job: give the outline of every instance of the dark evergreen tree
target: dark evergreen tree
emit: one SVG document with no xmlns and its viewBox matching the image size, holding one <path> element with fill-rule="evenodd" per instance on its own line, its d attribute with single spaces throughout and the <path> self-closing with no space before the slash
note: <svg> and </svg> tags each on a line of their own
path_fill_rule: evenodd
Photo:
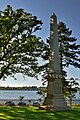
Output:
<svg viewBox="0 0 80 120">
<path fill-rule="evenodd" d="M 59 41 L 60 50 L 59 48 L 60 52 L 60 56 L 61 62 L 61 71 L 63 71 L 64 67 L 69 67 L 67 66 L 71 65 L 75 67 L 80 68 L 80 45 L 77 45 L 77 39 L 76 38 L 71 36 L 72 35 L 72 31 L 70 29 L 69 31 L 69 27 L 68 29 L 65 24 L 63 22 L 59 22 L 58 27 Z"/>
<path fill-rule="evenodd" d="M 77 92 L 79 89 L 79 83 L 75 80 L 77 79 L 71 78 L 68 80 L 67 81 L 68 84 L 65 88 L 64 86 L 64 91 L 65 95 L 64 93 L 65 97 L 67 96 L 69 99 L 70 106 L 72 106 L 72 99 L 77 97 L 75 96 Z"/>
</svg>

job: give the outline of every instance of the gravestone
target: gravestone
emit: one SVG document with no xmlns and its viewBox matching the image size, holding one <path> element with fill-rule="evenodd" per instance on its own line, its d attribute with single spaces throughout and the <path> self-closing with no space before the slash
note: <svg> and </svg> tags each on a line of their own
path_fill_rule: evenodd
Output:
<svg viewBox="0 0 80 120">
<path fill-rule="evenodd" d="M 50 18 L 50 49 L 49 64 L 49 70 L 50 68 L 49 72 L 48 83 L 47 94 L 47 98 L 46 96 L 44 103 L 44 107 L 45 105 L 47 110 L 48 109 L 52 111 L 64 110 L 68 110 L 72 109 L 68 106 L 67 105 L 67 104 L 63 96 L 62 89 L 62 75 L 60 66 L 59 51 L 58 35 L 57 20 L 57 18 L 55 14 L 53 13 Z"/>
</svg>

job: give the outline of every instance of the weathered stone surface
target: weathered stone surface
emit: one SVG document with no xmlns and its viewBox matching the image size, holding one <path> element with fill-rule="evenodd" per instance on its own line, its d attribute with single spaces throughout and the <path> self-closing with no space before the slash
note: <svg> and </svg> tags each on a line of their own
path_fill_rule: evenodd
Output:
<svg viewBox="0 0 80 120">
<path fill-rule="evenodd" d="M 52 79 L 50 76 L 50 80 L 49 78 L 48 82 L 47 97 L 45 98 L 44 105 L 46 105 L 41 107 L 52 111 L 66 110 L 70 110 L 71 108 L 67 106 L 66 102 L 63 96 L 62 89 L 62 79 L 61 81 L 62 77 L 60 65 L 59 54 L 58 37 L 58 33 L 57 24 L 57 18 L 55 14 L 52 14 L 50 20 L 50 49 L 49 64 L 50 71 L 49 73 L 51 77 L 52 75 Z"/>
</svg>

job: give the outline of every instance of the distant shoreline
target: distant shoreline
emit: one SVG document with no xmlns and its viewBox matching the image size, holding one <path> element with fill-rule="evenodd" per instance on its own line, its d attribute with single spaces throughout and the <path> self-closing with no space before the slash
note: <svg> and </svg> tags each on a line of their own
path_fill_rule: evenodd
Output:
<svg viewBox="0 0 80 120">
<path fill-rule="evenodd" d="M 18 87 L 12 87 L 6 86 L 8 87 L 1 87 L 0 85 L 0 90 L 28 90 L 37 91 L 43 88 L 45 87 L 42 87 L 32 86 L 26 87 L 28 86 Z"/>
</svg>

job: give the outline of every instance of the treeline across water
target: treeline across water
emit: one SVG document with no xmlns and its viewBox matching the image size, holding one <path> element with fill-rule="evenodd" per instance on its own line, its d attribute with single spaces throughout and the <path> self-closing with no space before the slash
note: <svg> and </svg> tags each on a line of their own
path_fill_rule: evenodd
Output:
<svg viewBox="0 0 80 120">
<path fill-rule="evenodd" d="M 43 88 L 45 87 L 43 87 L 31 86 L 27 87 L 29 86 L 17 87 L 12 87 L 6 86 L 8 87 L 2 87 L 1 85 L 0 90 L 33 90 L 37 91 Z"/>
</svg>

